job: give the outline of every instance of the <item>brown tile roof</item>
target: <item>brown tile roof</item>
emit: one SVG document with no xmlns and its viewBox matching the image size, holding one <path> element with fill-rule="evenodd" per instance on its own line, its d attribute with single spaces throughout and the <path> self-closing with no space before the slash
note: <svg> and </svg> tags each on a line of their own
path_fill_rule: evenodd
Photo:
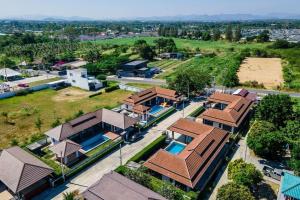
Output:
<svg viewBox="0 0 300 200">
<path fill-rule="evenodd" d="M 144 114 L 152 108 L 142 105 L 135 105 L 133 108 L 133 112 L 141 114 Z"/>
<path fill-rule="evenodd" d="M 220 93 L 215 93 L 209 97 L 208 101 L 211 102 L 227 104 L 227 106 L 224 110 L 220 110 L 211 108 L 208 109 L 199 116 L 199 118 L 217 122 L 231 126 L 238 127 L 249 112 L 253 104 L 253 102 L 252 101 L 240 96 L 228 94 Z"/>
<path fill-rule="evenodd" d="M 0 157 L 0 179 L 12 192 L 16 193 L 21 191 L 29 187 L 38 181 L 50 175 L 53 171 L 53 169 L 29 153 L 19 147 L 11 147 L 11 148 L 3 150 Z"/>
<path fill-rule="evenodd" d="M 229 138 L 229 133 L 217 128 L 212 127 L 202 124 L 194 124 L 197 123 L 185 119 L 181 119 L 179 123 L 174 124 L 168 129 L 175 131 L 174 125 L 180 133 L 188 135 L 192 135 L 196 136 L 191 143 L 187 145 L 183 151 L 177 155 L 172 154 L 163 149 L 160 150 L 144 163 L 144 167 L 145 166 L 150 169 L 168 177 L 189 187 L 194 188 L 211 163 L 216 157 L 227 142 Z M 200 128 L 201 131 L 198 131 L 197 128 Z M 201 133 L 202 129 L 204 131 Z M 193 134 L 187 133 L 189 132 Z"/>
<path fill-rule="evenodd" d="M 100 180 L 90 187 L 83 193 L 83 197 L 88 200 L 166 200 L 165 198 L 141 185 L 140 185 L 129 179 L 115 172 L 111 172 L 104 175 Z"/>
<path fill-rule="evenodd" d="M 49 148 L 49 149 L 59 157 L 63 157 L 63 158 L 78 151 L 82 148 L 81 145 L 78 144 L 72 141 L 67 139 Z"/>
<path fill-rule="evenodd" d="M 164 88 L 156 87 L 152 87 L 154 88 L 147 89 L 138 93 L 132 95 L 124 100 L 124 103 L 133 106 L 141 104 L 152 99 L 156 97 L 160 97 L 168 99 L 175 101 L 179 101 L 180 96 L 176 91 Z"/>
<path fill-rule="evenodd" d="M 112 125 L 121 129 L 126 129 L 131 126 L 137 123 L 138 121 L 139 120 L 135 119 L 123 114 L 106 109 L 101 109 L 94 112 L 88 113 L 75 119 L 70 121 L 70 122 L 65 123 L 46 132 L 45 133 L 46 135 L 59 141 L 65 140 L 71 136 L 98 124 L 102 122 Z"/>
</svg>

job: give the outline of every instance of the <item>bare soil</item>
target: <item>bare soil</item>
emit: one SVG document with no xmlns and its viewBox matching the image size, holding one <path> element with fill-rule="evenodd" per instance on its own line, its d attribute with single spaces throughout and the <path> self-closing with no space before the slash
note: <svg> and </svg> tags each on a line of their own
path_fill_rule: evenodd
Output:
<svg viewBox="0 0 300 200">
<path fill-rule="evenodd" d="M 91 92 L 82 90 L 77 88 L 71 87 L 67 88 L 64 89 L 60 90 L 59 90 L 57 95 L 53 97 L 53 100 L 57 102 L 65 101 L 72 102 L 86 98 L 93 93 Z"/>
<path fill-rule="evenodd" d="M 247 81 L 256 81 L 259 83 L 263 83 L 265 87 L 265 88 L 270 89 L 276 88 L 278 86 L 282 85 L 284 82 L 282 68 L 282 60 L 279 58 L 246 58 L 240 67 L 238 74 L 239 79 L 241 83 L 245 83 Z"/>
</svg>

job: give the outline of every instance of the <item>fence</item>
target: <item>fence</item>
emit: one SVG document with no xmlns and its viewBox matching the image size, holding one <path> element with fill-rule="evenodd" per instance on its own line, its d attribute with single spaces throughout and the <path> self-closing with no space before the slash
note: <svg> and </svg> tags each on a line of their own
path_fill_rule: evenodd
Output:
<svg viewBox="0 0 300 200">
<path fill-rule="evenodd" d="M 39 85 L 24 89 L 14 91 L 6 92 L 0 94 L 0 99 L 10 98 L 11 97 L 15 96 L 19 93 L 28 93 L 42 90 L 50 88 L 48 84 L 41 84 L 43 85 Z"/>
</svg>

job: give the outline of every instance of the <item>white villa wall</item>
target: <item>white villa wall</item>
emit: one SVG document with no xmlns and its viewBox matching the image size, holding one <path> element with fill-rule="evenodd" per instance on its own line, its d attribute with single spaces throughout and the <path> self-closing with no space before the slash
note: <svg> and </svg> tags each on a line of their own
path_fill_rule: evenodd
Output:
<svg viewBox="0 0 300 200">
<path fill-rule="evenodd" d="M 82 88 L 80 89 L 90 90 L 88 81 L 87 76 L 87 70 L 85 69 L 77 69 L 75 70 L 67 70 L 67 74 L 68 84 L 69 82 L 72 86 Z"/>
</svg>

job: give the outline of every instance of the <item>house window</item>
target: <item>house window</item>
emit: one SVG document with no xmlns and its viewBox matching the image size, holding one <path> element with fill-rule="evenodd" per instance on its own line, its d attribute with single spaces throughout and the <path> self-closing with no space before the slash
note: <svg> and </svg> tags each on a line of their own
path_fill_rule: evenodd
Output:
<svg viewBox="0 0 300 200">
<path fill-rule="evenodd" d="M 223 129 L 230 132 L 232 131 L 232 127 L 227 125 L 223 124 Z"/>
<path fill-rule="evenodd" d="M 76 81 L 74 80 L 71 81 L 74 83 L 76 83 Z"/>
<path fill-rule="evenodd" d="M 70 73 L 70 76 L 73 76 L 73 73 Z"/>
</svg>

